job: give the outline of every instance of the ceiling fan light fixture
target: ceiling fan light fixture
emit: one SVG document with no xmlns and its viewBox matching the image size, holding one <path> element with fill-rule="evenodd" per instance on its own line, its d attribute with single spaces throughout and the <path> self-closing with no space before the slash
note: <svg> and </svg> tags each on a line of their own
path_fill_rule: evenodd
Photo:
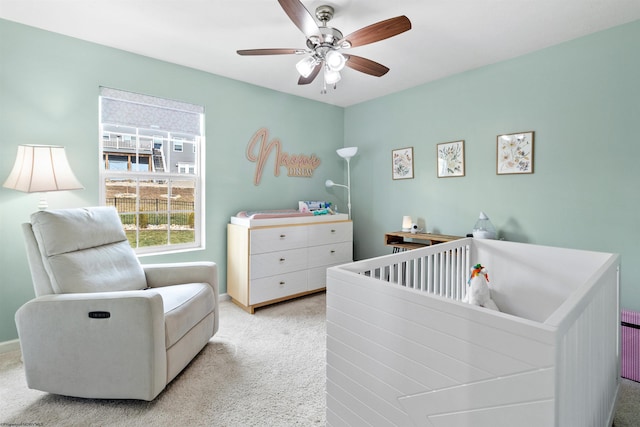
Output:
<svg viewBox="0 0 640 427">
<path fill-rule="evenodd" d="M 305 55 L 295 66 L 299 74 L 298 85 L 307 85 L 313 82 L 320 73 L 324 70 L 323 87 L 320 93 L 326 93 L 326 87 L 330 85 L 336 88 L 336 83 L 341 80 L 340 72 L 344 67 L 348 67 L 356 71 L 380 78 L 388 72 L 389 68 L 372 60 L 354 55 L 339 53 L 340 50 L 367 45 L 393 37 L 411 29 L 411 21 L 403 15 L 377 22 L 352 32 L 345 37 L 340 30 L 326 25 L 334 17 L 334 7 L 329 5 L 321 5 L 316 8 L 315 18 L 304 5 L 301 0 L 277 0 L 292 22 L 304 35 L 306 39 L 306 49 L 300 49 L 278 48 L 237 50 L 238 54 L 243 56 L 260 55 L 284 55 L 288 54 Z"/>
<path fill-rule="evenodd" d="M 326 84 L 330 85 L 334 85 L 335 84 L 342 79 L 341 78 L 340 72 L 332 70 L 327 67 L 326 68 L 324 74 L 324 79 Z"/>
<path fill-rule="evenodd" d="M 298 72 L 301 76 L 305 78 L 309 77 L 317 64 L 316 60 L 313 56 L 309 56 L 302 59 L 296 64 L 296 68 Z"/>
<path fill-rule="evenodd" d="M 325 55 L 325 60 L 330 70 L 335 71 L 341 71 L 345 66 L 346 62 L 346 58 L 339 52 L 335 50 L 331 50 Z"/>
</svg>

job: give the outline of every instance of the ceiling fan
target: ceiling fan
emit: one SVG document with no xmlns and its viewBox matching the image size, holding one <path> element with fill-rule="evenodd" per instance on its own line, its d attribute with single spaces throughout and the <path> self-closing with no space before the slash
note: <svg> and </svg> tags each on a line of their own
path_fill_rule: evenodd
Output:
<svg viewBox="0 0 640 427">
<path fill-rule="evenodd" d="M 337 83 L 341 78 L 340 72 L 345 66 L 372 76 L 381 77 L 389 71 L 388 67 L 363 57 L 339 52 L 342 50 L 365 45 L 386 39 L 395 36 L 411 29 L 411 22 L 405 15 L 381 21 L 365 27 L 345 36 L 338 30 L 327 25 L 334 15 L 334 8 L 328 5 L 322 5 L 316 8 L 315 15 L 320 23 L 319 25 L 300 0 L 278 0 L 281 6 L 294 24 L 301 30 L 307 39 L 305 49 L 277 48 L 237 50 L 238 54 L 243 56 L 260 55 L 274 55 L 293 54 L 306 56 L 295 65 L 300 75 L 298 85 L 311 84 L 322 70 L 324 81 L 322 93 L 326 93 L 326 85 L 333 85 L 335 89 Z"/>
</svg>

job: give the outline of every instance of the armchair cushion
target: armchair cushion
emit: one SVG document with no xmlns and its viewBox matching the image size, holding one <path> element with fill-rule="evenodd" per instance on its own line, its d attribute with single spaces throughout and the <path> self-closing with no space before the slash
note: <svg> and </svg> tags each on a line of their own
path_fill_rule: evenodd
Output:
<svg viewBox="0 0 640 427">
<path fill-rule="evenodd" d="M 171 347 L 204 318 L 215 310 L 215 301 L 213 289 L 208 283 L 191 283 L 189 284 L 175 285 L 157 288 L 148 291 L 160 294 L 163 302 L 165 319 L 165 345 L 167 349 Z"/>
<path fill-rule="evenodd" d="M 58 210 L 47 210 L 34 213 L 31 218 L 33 232 L 41 251 L 44 268 L 49 276 L 53 290 L 57 293 L 73 293 L 136 290 L 144 289 L 147 285 L 144 271 L 128 242 L 117 213 L 113 207 L 95 207 L 90 209 L 85 208 Z M 92 231 L 83 233 L 83 229 Z"/>
</svg>

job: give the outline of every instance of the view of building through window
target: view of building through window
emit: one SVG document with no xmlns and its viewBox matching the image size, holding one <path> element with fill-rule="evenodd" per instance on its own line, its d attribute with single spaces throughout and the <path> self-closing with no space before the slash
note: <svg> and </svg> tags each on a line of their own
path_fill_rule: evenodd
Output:
<svg viewBox="0 0 640 427">
<path fill-rule="evenodd" d="M 203 107 L 170 100 L 105 88 L 101 88 L 100 105 L 100 171 L 101 203 L 117 209 L 132 247 L 140 253 L 158 252 L 199 247 L 201 243 L 203 206 L 202 202 L 203 182 L 200 176 L 204 135 L 203 129 L 204 113 Z"/>
</svg>

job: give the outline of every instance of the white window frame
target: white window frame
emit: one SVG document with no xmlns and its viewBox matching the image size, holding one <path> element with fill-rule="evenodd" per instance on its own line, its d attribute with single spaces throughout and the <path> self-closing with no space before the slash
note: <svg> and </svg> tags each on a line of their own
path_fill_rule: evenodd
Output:
<svg viewBox="0 0 640 427">
<path fill-rule="evenodd" d="M 105 128 L 111 126 L 118 125 L 118 123 L 103 123 L 102 104 L 102 94 L 99 101 L 99 127 L 100 131 L 99 144 L 99 197 L 101 205 L 106 205 L 106 183 L 110 180 L 133 180 L 136 184 L 136 194 L 140 194 L 139 190 L 140 182 L 151 181 L 160 181 L 167 182 L 168 192 L 171 192 L 170 186 L 173 181 L 194 180 L 194 199 L 193 210 L 195 218 L 194 225 L 194 242 L 153 246 L 134 247 L 135 252 L 141 256 L 205 249 L 205 188 L 205 180 L 203 163 L 205 150 L 204 124 L 205 116 L 203 107 L 200 113 L 200 135 L 194 135 L 193 146 L 201 148 L 195 150 L 195 163 L 191 174 L 168 170 L 163 172 L 125 171 L 115 171 L 105 170 L 103 166 L 104 142 L 109 142 Z M 138 127 L 135 137 L 137 154 L 139 152 L 141 136 L 150 135 L 150 132 L 159 130 L 157 125 L 152 128 Z M 139 204 L 140 200 L 136 197 L 136 208 L 134 214 L 138 217 L 143 214 Z M 168 208 L 168 215 L 184 213 L 178 209 Z M 167 227 L 167 242 L 171 241 L 172 227 Z M 136 242 L 141 229 L 135 227 L 136 233 Z M 168 142 L 172 140 L 169 132 Z M 157 137 L 152 137 L 155 144 Z M 182 144 L 184 141 L 177 140 Z"/>
</svg>

